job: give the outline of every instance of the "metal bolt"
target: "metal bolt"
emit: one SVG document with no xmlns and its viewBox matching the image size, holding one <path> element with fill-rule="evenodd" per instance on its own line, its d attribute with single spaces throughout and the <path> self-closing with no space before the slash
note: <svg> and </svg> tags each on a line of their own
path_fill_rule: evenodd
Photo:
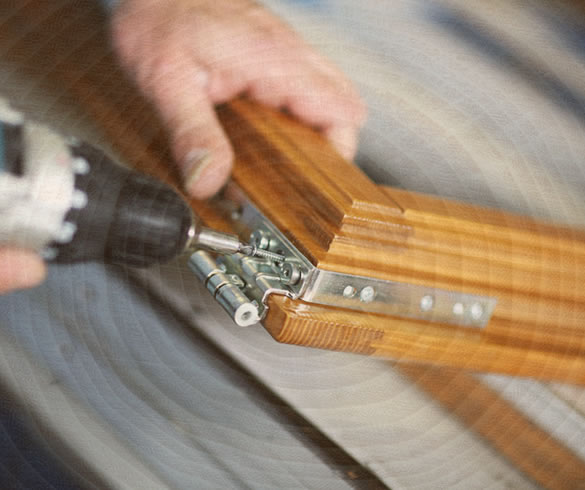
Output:
<svg viewBox="0 0 585 490">
<path fill-rule="evenodd" d="M 453 310 L 452 308 L 453 314 L 460 316 L 463 315 L 464 311 L 464 306 L 462 303 L 458 302 L 453 305 Z"/>
<path fill-rule="evenodd" d="M 267 250 L 269 249 L 270 245 L 271 238 L 269 233 L 265 232 L 262 230 L 255 230 L 250 237 L 250 242 L 255 246 L 260 249 Z"/>
<path fill-rule="evenodd" d="M 433 309 L 434 305 L 434 297 L 431 295 L 426 295 L 421 298 L 420 304 L 420 308 L 423 312 L 427 312 Z"/>
<path fill-rule="evenodd" d="M 470 311 L 472 319 L 476 321 L 480 320 L 484 314 L 484 310 L 483 306 L 479 303 L 474 303 L 471 307 Z"/>
<path fill-rule="evenodd" d="M 290 285 L 294 285 L 298 283 L 302 278 L 302 272 L 300 268 L 296 264 L 289 262 L 283 262 L 280 272 L 281 277 L 286 284 Z"/>
<path fill-rule="evenodd" d="M 375 292 L 374 288 L 370 286 L 366 286 L 361 290 L 360 295 L 360 300 L 366 303 L 372 302 L 373 301 L 375 296 Z"/>
<path fill-rule="evenodd" d="M 343 292 L 343 296 L 346 298 L 350 298 L 354 297 L 357 292 L 356 288 L 350 285 L 348 285 L 344 288 Z"/>
</svg>

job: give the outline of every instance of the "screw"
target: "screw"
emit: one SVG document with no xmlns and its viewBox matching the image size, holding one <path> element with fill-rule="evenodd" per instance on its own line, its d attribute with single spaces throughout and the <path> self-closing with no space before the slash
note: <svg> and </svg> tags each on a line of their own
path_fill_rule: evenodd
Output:
<svg viewBox="0 0 585 490">
<path fill-rule="evenodd" d="M 267 233 L 262 230 L 255 230 L 250 237 L 250 242 L 258 248 L 260 249 L 267 250 L 269 249 L 270 245 L 271 238 L 269 233 Z"/>
<path fill-rule="evenodd" d="M 470 309 L 472 319 L 476 321 L 480 320 L 484 314 L 484 310 L 483 306 L 479 303 L 474 303 L 471 307 L 471 311 Z"/>
<path fill-rule="evenodd" d="M 431 310 L 434 306 L 434 297 L 431 295 L 426 295 L 421 298 L 420 304 L 420 308 L 423 312 L 427 312 Z"/>
<path fill-rule="evenodd" d="M 270 251 L 261 249 L 255 246 L 253 250 L 252 256 L 266 258 L 272 261 L 272 262 L 281 263 L 285 261 L 285 257 L 283 254 L 271 252 Z"/>
<path fill-rule="evenodd" d="M 375 296 L 375 292 L 374 288 L 370 286 L 366 286 L 361 290 L 360 295 L 360 300 L 366 303 L 372 302 Z"/>
<path fill-rule="evenodd" d="M 346 298 L 350 298 L 354 297 L 357 292 L 356 288 L 350 285 L 348 285 L 344 288 L 343 292 L 343 296 Z"/>
<path fill-rule="evenodd" d="M 452 308 L 453 314 L 460 316 L 463 315 L 464 311 L 464 306 L 462 303 L 458 302 L 453 305 L 453 310 Z"/>
<path fill-rule="evenodd" d="M 283 262 L 281 269 L 281 276 L 285 283 L 289 285 L 294 285 L 298 283 L 302 278 L 302 272 L 297 265 L 290 262 Z"/>
</svg>

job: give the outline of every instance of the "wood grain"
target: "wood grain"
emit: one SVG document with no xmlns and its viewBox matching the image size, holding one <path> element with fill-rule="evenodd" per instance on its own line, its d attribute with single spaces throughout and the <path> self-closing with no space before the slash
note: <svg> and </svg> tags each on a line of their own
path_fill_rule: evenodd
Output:
<svg viewBox="0 0 585 490">
<path fill-rule="evenodd" d="M 397 367 L 401 373 L 430 395 L 445 409 L 468 427 L 477 432 L 497 450 L 544 488 L 562 490 L 583 488 L 585 484 L 585 463 L 564 445 L 534 423 L 502 397 L 471 374 L 464 371 L 445 368 L 432 368 L 410 364 L 402 364 Z"/>
<path fill-rule="evenodd" d="M 395 189 L 376 186 L 356 167 L 345 161 L 315 132 L 278 113 L 256 106 L 245 100 L 238 100 L 219 110 L 220 117 L 234 145 L 237 157 L 234 179 L 261 209 L 314 264 L 323 269 L 494 297 L 499 301 L 489 324 L 482 330 L 416 321 L 305 304 L 274 297 L 264 325 L 277 341 L 330 349 L 358 352 L 493 372 L 585 383 L 585 291 L 581 287 L 580 272 L 585 265 L 585 232 L 547 224 L 502 212 Z"/>
<path fill-rule="evenodd" d="M 438 281 L 470 290 L 486 290 L 499 298 L 508 294 L 508 311 L 520 317 L 512 320 L 500 311 L 484 332 L 472 332 L 456 328 L 320 307 L 274 297 L 265 326 L 278 340 L 316 347 L 390 356 L 394 358 L 572 381 L 583 383 L 582 331 L 578 320 L 567 326 L 563 318 L 576 319 L 583 306 L 576 277 L 583 262 L 583 232 L 542 224 L 504 213 L 398 190 L 377 188 L 356 169 L 337 157 L 319 137 L 282 117 L 240 101 L 219 111 L 225 123 L 232 121 L 230 133 L 239 146 L 236 178 L 283 229 L 321 267 L 338 266 L 386 277 L 405 277 L 428 284 Z M 78 25 L 71 11 L 28 2 L 4 26 L 15 39 L 23 35 L 23 41 L 3 54 L 10 59 L 30 58 L 39 72 L 56 78 L 62 91 L 78 101 L 127 161 L 180 187 L 168 164 L 170 158 L 153 111 L 123 81 L 111 57 L 103 55 L 104 38 L 95 37 L 71 52 L 70 30 L 54 28 L 60 25 Z M 552 488 L 583 488 L 583 463 L 471 374 L 444 368 L 431 368 L 411 363 L 397 363 L 399 369 L 445 407 L 540 484 Z M 448 255 L 468 264 L 485 263 L 487 275 L 471 281 L 465 271 L 436 273 L 435 265 Z M 428 263 L 396 266 L 397 257 L 410 247 L 430 252 Z M 192 202 L 200 214 L 213 226 L 230 227 L 211 204 Z M 528 287 L 515 278 L 516 270 L 530 271 L 538 281 Z M 380 259 L 364 256 L 373 248 L 384 248 L 387 258 L 380 267 Z M 498 277 L 491 279 L 491 262 L 509 273 L 507 282 Z M 276 162 L 283 166 L 266 175 L 245 170 L 248 164 L 264 171 Z M 550 278 L 563 287 L 563 291 L 548 288 L 549 295 L 542 294 Z M 521 317 L 510 298 L 526 303 Z M 53 57 L 58 44 L 68 56 L 60 60 Z M 40 49 L 38 39 L 52 39 L 52 45 Z M 548 312 L 547 327 L 537 321 Z M 339 248 L 336 256 L 328 255 L 333 244 Z M 557 307 L 558 317 L 546 310 L 552 306 Z M 518 287 L 530 293 L 511 295 Z M 294 214 L 301 208 L 302 218 Z"/>
<path fill-rule="evenodd" d="M 583 231 L 545 224 L 509 214 L 376 185 L 357 168 L 339 157 L 320 135 L 283 115 L 239 99 L 217 110 L 237 153 L 234 179 L 294 244 L 316 265 L 325 269 L 496 297 L 499 302 L 489 325 L 481 331 L 305 305 L 292 305 L 280 298 L 274 298 L 265 326 L 277 340 L 336 350 L 346 350 L 480 370 L 584 383 L 585 291 L 581 287 L 580 272 L 585 264 L 585 240 Z M 40 72 L 50 73 L 95 119 L 97 124 L 128 162 L 181 188 L 175 172 L 169 166 L 170 155 L 152 109 L 134 93 L 131 85 L 121 83 L 122 75 L 113 76 L 113 60 L 104 54 L 99 43 L 87 42 L 61 60 L 53 60 L 30 40 L 17 50 L 4 52 L 7 59 L 30 55 Z M 192 202 L 195 209 L 208 223 L 225 229 L 230 226 L 210 203 Z M 45 19 L 61 18 L 75 25 L 76 17 L 51 8 Z M 68 33 L 62 32 L 53 37 L 54 44 L 68 44 Z M 13 36 L 18 36 L 18 24 L 15 20 Z M 83 60 L 92 59 L 91 71 Z"/>
</svg>

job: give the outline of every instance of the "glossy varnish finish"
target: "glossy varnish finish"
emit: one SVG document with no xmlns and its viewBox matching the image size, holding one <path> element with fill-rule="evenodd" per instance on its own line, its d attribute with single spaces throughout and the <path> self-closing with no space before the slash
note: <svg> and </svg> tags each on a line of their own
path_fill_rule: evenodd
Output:
<svg viewBox="0 0 585 490">
<path fill-rule="evenodd" d="M 277 340 L 302 345 L 506 373 L 585 383 L 584 348 L 585 293 L 579 276 L 585 261 L 584 232 L 536 223 L 531 220 L 404 191 L 376 186 L 358 169 L 339 157 L 316 133 L 283 116 L 240 100 L 218 110 L 233 142 L 237 156 L 234 178 L 256 203 L 315 265 L 326 269 L 497 297 L 498 304 L 489 325 L 481 331 L 323 307 L 272 297 L 270 313 L 263 324 Z M 178 179 L 168 164 L 171 158 L 158 132 L 155 113 L 140 100 L 126 95 L 131 88 L 109 81 L 115 68 L 111 59 L 104 56 L 97 42 L 80 48 L 69 58 L 56 61 L 39 49 L 6 51 L 6 58 L 20 59 L 26 51 L 40 71 L 54 74 L 74 94 L 129 163 L 177 185 Z M 229 226 L 209 203 L 192 203 L 208 223 L 225 229 Z M 90 70 L 76 58 L 98 60 Z M 67 35 L 62 35 L 57 42 L 67 43 Z"/>
<path fill-rule="evenodd" d="M 500 310 L 483 333 L 372 315 L 356 314 L 274 298 L 265 326 L 279 340 L 318 347 L 372 354 L 388 354 L 397 359 L 428 360 L 435 364 L 449 364 L 583 382 L 581 339 L 578 316 L 582 314 L 582 302 L 578 298 L 583 238 L 573 231 L 541 226 L 500 212 L 491 212 L 391 189 L 392 200 L 384 204 L 390 210 L 377 221 L 371 218 L 356 228 L 364 237 L 350 256 L 336 259 L 341 266 L 352 265 L 356 255 L 367 255 L 373 246 L 367 242 L 374 229 L 391 230 L 385 266 L 394 279 L 396 262 L 407 245 L 431 251 L 430 274 L 409 273 L 413 280 L 450 282 L 436 272 L 446 256 L 492 264 L 509 264 L 509 275 L 504 274 L 504 286 L 497 289 L 493 273 L 479 279 L 479 286 L 461 276 L 457 289 L 483 288 L 500 299 L 521 289 L 514 270 L 543 271 L 533 286 L 534 296 L 517 294 L 517 298 L 528 298 L 535 309 L 532 321 L 508 322 Z M 51 75 L 63 96 L 75 99 L 125 161 L 162 178 L 177 182 L 167 163 L 171 160 L 154 113 L 124 80 L 110 56 L 104 56 L 105 34 L 88 40 L 88 34 L 99 32 L 95 21 L 88 31 L 79 20 L 79 14 L 96 8 L 88 2 L 87 9 L 58 7 L 64 2 L 46 3 L 25 2 L 17 7 L 7 7 L 10 14 L 3 25 L 7 39 L 22 39 L 2 53 L 12 64 L 25 58 L 44 80 Z M 475 432 L 533 480 L 548 488 L 582 488 L 585 470 L 579 458 L 477 378 L 463 371 L 402 362 L 393 365 L 463 423 L 462 430 Z M 329 166 L 319 182 L 337 186 L 346 175 L 350 185 L 357 174 L 310 133 L 270 114 L 261 114 L 260 134 L 245 121 L 255 117 L 242 102 L 221 114 L 224 121 L 233 120 L 230 131 L 240 150 L 245 142 L 249 152 L 255 151 L 262 159 L 256 162 L 238 157 L 236 175 L 241 185 L 246 185 L 264 211 L 276 221 L 294 220 L 290 217 L 306 201 L 323 202 L 321 195 L 328 188 L 307 183 L 317 196 L 299 190 L 288 203 L 279 193 L 290 192 L 286 181 L 307 185 L 305 175 L 284 172 L 281 183 L 262 174 L 281 151 L 296 165 L 304 162 L 307 172 L 328 162 Z M 336 236 L 333 216 L 307 205 L 308 221 L 322 223 L 324 227 L 308 230 L 288 228 L 287 233 L 300 247 L 302 239 L 315 248 L 312 260 L 327 268 L 329 242 Z M 556 317 L 543 326 L 544 301 L 549 299 L 575 320 L 571 327 Z M 224 222 L 211 204 L 193 203 L 209 223 L 226 228 L 230 225 Z M 352 200 L 345 197 L 342 201 L 344 226 L 345 232 L 351 231 Z M 554 289 L 550 298 L 538 291 L 556 277 L 564 292 Z M 494 472 L 471 451 L 472 465 L 480 472 Z M 361 176 L 357 188 L 370 191 L 375 187 Z M 529 341 L 532 330 L 544 340 L 538 343 Z M 246 165 L 253 165 L 262 172 L 245 174 Z M 369 464 L 384 455 L 372 454 L 364 461 Z M 276 134 L 280 135 L 281 146 L 273 148 Z M 437 447 L 436 458 L 439 465 L 443 448 Z M 545 405 L 553 405 L 557 399 L 551 394 Z M 282 132 L 293 133 L 282 144 Z M 245 344 L 233 347 L 246 353 Z M 391 406 L 384 418 L 393 418 Z M 462 458 L 461 465 L 469 465 L 471 460 Z M 505 336 L 493 333 L 503 328 Z M 304 160 L 295 161 L 300 152 Z M 519 389 L 518 399 L 526 394 Z M 276 357 L 268 351 L 267 359 Z M 346 433 L 362 432 L 357 428 Z"/>
<path fill-rule="evenodd" d="M 585 265 L 585 235 L 582 231 L 554 226 L 497 211 L 376 185 L 357 168 L 340 158 L 319 135 L 284 116 L 240 100 L 220 109 L 220 116 L 233 142 L 237 157 L 234 179 L 263 211 L 315 265 L 323 269 L 494 297 L 498 302 L 489 324 L 480 330 L 307 304 L 273 295 L 264 325 L 277 341 L 322 348 L 372 354 L 479 370 L 585 383 L 584 333 L 585 295 L 580 275 Z"/>
</svg>

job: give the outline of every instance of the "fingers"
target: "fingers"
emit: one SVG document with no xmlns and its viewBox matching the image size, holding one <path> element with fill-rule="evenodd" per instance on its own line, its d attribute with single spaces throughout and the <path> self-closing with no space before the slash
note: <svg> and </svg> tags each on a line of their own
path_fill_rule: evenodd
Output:
<svg viewBox="0 0 585 490">
<path fill-rule="evenodd" d="M 209 197 L 218 191 L 227 179 L 231 171 L 233 160 L 233 152 L 226 136 L 217 118 L 212 102 L 207 93 L 209 75 L 206 69 L 198 65 L 189 54 L 185 54 L 182 47 L 165 49 L 150 65 L 150 71 L 137 78 L 144 92 L 155 104 L 169 132 L 175 158 L 183 175 L 185 188 L 192 196 L 201 199 Z"/>
<path fill-rule="evenodd" d="M 348 160 L 352 160 L 354 157 L 357 150 L 358 142 L 358 137 L 359 127 L 349 126 L 351 127 L 333 126 L 325 131 L 325 136 L 337 150 L 341 156 Z"/>
<path fill-rule="evenodd" d="M 322 131 L 345 158 L 353 158 L 357 144 L 358 133 L 366 118 L 365 105 L 351 82 L 334 66 L 316 53 L 297 36 L 293 36 L 285 26 L 273 18 L 274 26 L 242 39 L 233 55 L 211 51 L 206 61 L 211 73 L 211 82 L 209 86 L 210 100 L 224 102 L 243 90 L 252 98 L 266 105 L 277 108 L 284 108 L 304 122 Z M 218 71 L 217 66 L 230 67 Z"/>
<path fill-rule="evenodd" d="M 357 148 L 359 131 L 365 122 L 367 113 L 365 104 L 352 84 L 340 71 L 318 55 L 313 55 L 310 59 L 315 70 L 311 77 L 306 79 L 304 90 L 300 92 L 295 92 L 288 97 L 287 104 L 290 111 L 300 119 L 321 130 L 327 138 L 343 157 L 349 160 L 353 159 Z"/>
<path fill-rule="evenodd" d="M 355 152 L 359 130 L 365 119 L 365 106 L 353 86 L 340 71 L 318 54 L 287 26 L 265 9 L 251 0 L 232 0 L 225 2 L 210 0 L 162 2 L 153 0 L 124 0 L 115 14 L 113 24 L 114 44 L 123 62 L 132 73 L 142 91 L 156 106 L 169 132 L 174 155 L 184 176 L 186 190 L 196 198 L 206 198 L 215 193 L 227 179 L 232 168 L 233 152 L 214 112 L 214 104 L 225 102 L 242 93 L 268 106 L 286 109 L 302 121 L 320 130 L 345 158 L 351 159 Z"/>
<path fill-rule="evenodd" d="M 366 105 L 354 85 L 344 74 L 340 69 L 305 44 L 304 49 L 304 55 L 307 60 L 321 76 L 318 83 L 314 84 L 313 93 L 317 96 L 325 96 L 328 111 L 325 116 L 324 127 L 330 127 L 335 126 L 361 128 L 366 121 L 367 113 Z M 323 114 L 314 114 L 316 118 L 323 117 Z"/>
<path fill-rule="evenodd" d="M 345 159 L 352 159 L 356 152 L 359 131 L 365 120 L 365 106 L 353 89 L 347 88 L 342 80 L 332 79 L 317 71 L 282 75 L 252 80 L 248 91 L 253 98 L 266 105 L 277 108 L 285 108 L 293 115 L 302 121 L 322 131 L 332 144 Z"/>
<path fill-rule="evenodd" d="M 44 263 L 40 257 L 34 252 L 24 250 L 8 248 L 0 248 L 0 294 L 19 289 L 34 287 L 42 282 L 46 275 L 46 268 Z"/>
</svg>

